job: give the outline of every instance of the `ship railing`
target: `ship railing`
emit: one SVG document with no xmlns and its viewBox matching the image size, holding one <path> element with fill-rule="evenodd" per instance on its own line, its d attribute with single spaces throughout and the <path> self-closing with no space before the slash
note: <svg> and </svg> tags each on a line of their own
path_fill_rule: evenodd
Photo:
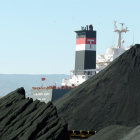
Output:
<svg viewBox="0 0 140 140">
<path fill-rule="evenodd" d="M 32 87 L 32 89 L 39 89 L 37 90 L 42 89 L 56 89 L 56 86 L 50 86 L 46 87 Z"/>
<path fill-rule="evenodd" d="M 70 137 L 70 139 L 71 140 L 71 138 L 80 138 L 80 139 L 81 140 L 81 138 L 88 138 L 89 137 L 97 133 L 97 131 L 85 131 L 81 130 L 79 131 L 73 130 L 69 130 L 68 133 Z"/>
<path fill-rule="evenodd" d="M 41 89 L 73 89 L 77 87 L 78 86 L 63 86 L 59 87 L 53 86 L 49 86 L 47 87 L 32 87 L 32 89 L 40 90 Z"/>
</svg>

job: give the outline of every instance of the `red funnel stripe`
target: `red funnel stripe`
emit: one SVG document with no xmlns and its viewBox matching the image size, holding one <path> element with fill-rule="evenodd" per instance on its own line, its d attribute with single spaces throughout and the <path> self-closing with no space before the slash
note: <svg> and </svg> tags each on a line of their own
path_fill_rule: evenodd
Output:
<svg viewBox="0 0 140 140">
<path fill-rule="evenodd" d="M 96 38 L 77 38 L 76 41 L 76 45 L 85 44 L 96 44 Z"/>
</svg>

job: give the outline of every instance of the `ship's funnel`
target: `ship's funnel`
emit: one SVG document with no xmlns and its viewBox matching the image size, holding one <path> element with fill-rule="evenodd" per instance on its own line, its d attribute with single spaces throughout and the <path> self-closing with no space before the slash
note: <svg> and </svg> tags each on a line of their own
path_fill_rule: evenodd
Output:
<svg viewBox="0 0 140 140">
<path fill-rule="evenodd" d="M 85 26 L 84 30 L 79 31 L 75 31 L 77 35 L 76 36 L 76 49 L 75 66 L 75 75 L 84 75 L 84 72 L 79 72 L 79 70 L 96 69 L 96 31 L 93 31 L 93 26 L 91 25 L 89 25 L 89 30 L 87 31 Z"/>
</svg>

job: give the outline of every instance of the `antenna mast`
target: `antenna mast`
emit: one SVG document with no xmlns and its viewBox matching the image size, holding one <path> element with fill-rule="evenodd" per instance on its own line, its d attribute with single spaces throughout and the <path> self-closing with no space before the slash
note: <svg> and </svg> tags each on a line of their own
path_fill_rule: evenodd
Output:
<svg viewBox="0 0 140 140">
<path fill-rule="evenodd" d="M 117 47 L 118 48 L 122 48 L 121 43 L 121 40 L 122 36 L 121 36 L 123 31 L 124 32 L 126 33 L 126 32 L 130 30 L 127 30 L 127 26 L 125 29 L 123 27 L 124 23 L 119 23 L 123 25 L 122 26 L 121 30 L 118 30 L 116 24 L 117 21 L 114 21 L 114 30 L 113 31 L 118 33 Z M 125 42 L 123 41 L 122 41 L 123 44 Z"/>
</svg>

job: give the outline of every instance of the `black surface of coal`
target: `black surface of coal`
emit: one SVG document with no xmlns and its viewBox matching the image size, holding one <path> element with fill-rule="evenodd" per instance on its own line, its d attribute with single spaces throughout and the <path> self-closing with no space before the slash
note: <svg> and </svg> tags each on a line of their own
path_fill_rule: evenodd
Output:
<svg viewBox="0 0 140 140">
<path fill-rule="evenodd" d="M 131 127 L 135 127 L 140 124 L 140 67 L 140 45 L 137 44 L 131 48 L 117 58 L 104 69 L 97 74 L 86 81 L 74 89 L 52 103 L 57 107 L 58 116 L 64 119 L 68 124 L 68 130 L 83 130 L 98 131 L 105 127 L 112 125 L 122 125 Z"/>
<path fill-rule="evenodd" d="M 140 140 L 140 125 L 136 127 L 132 128 L 132 127 L 121 126 L 117 125 L 114 125 L 110 126 L 100 130 L 97 134 L 92 136 L 87 139 L 88 140 Z"/>
<path fill-rule="evenodd" d="M 25 92 L 24 88 L 19 88 L 0 99 L 0 140 L 17 140 L 15 139 L 22 140 L 68 140 L 69 138 L 67 132 L 67 125 L 63 119 L 58 118 L 56 107 L 50 102 L 46 104 L 37 100 L 33 102 L 33 98 L 25 98 Z"/>
<path fill-rule="evenodd" d="M 92 136 L 87 139 L 88 140 L 121 140 L 122 138 L 125 140 L 130 140 L 135 137 L 131 137 L 131 139 L 124 139 L 125 138 L 132 133 L 131 130 L 132 132 L 132 127 L 129 127 L 117 125 L 112 125 L 107 127 L 106 127 L 100 130 L 97 134 Z"/>
</svg>

